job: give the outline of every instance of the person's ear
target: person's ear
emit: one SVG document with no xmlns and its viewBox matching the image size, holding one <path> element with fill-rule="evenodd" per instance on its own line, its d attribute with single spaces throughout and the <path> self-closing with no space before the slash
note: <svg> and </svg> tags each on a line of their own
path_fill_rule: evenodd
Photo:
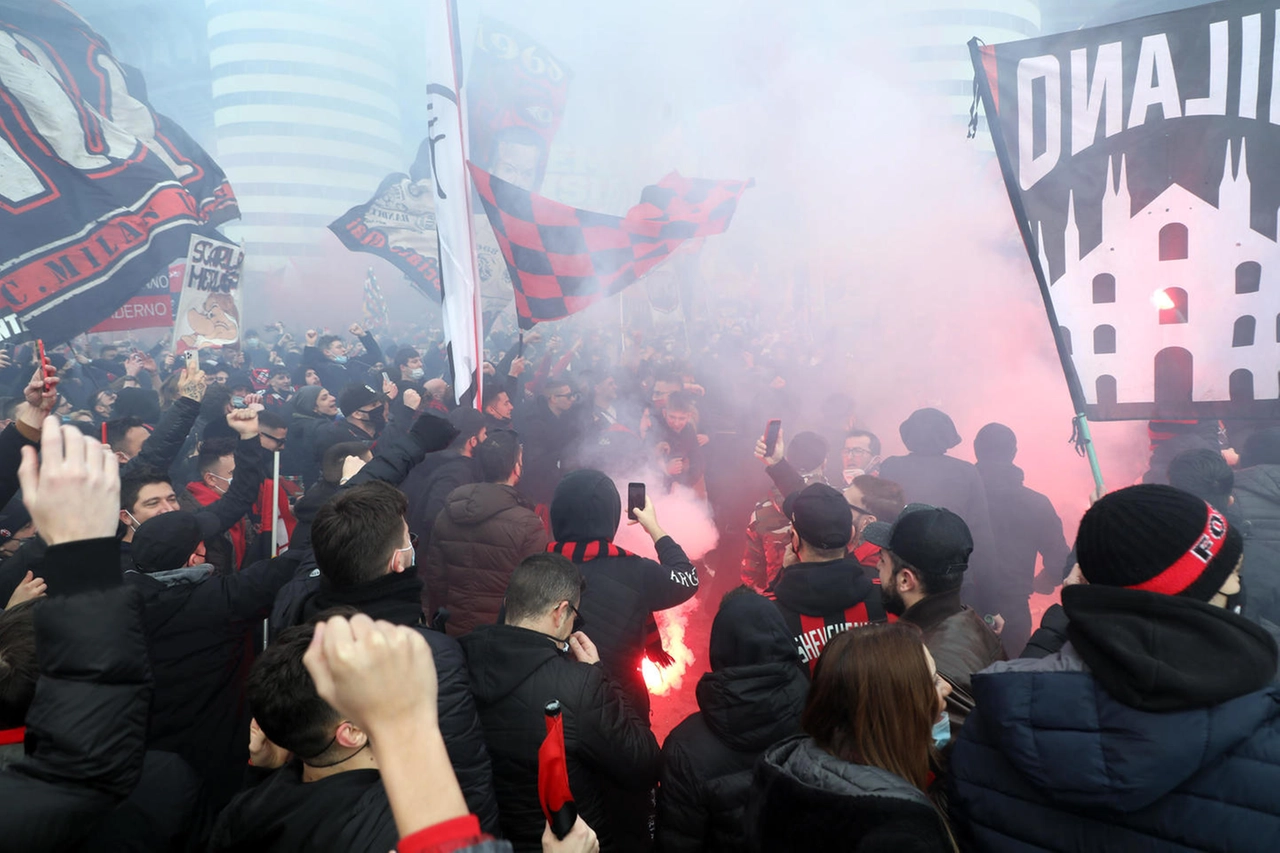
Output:
<svg viewBox="0 0 1280 853">
<path fill-rule="evenodd" d="M 405 570 L 400 561 L 400 554 L 404 552 L 397 549 L 392 552 L 388 567 L 388 574 L 403 573 Z"/>
<path fill-rule="evenodd" d="M 115 455 L 118 462 L 121 466 L 125 465 L 129 460 L 122 451 L 115 451 Z"/>
<path fill-rule="evenodd" d="M 119 522 L 127 527 L 132 527 L 133 523 L 128 510 L 124 509 L 120 509 L 118 514 Z"/>
<path fill-rule="evenodd" d="M 350 721 L 344 721 L 338 726 L 335 736 L 335 742 L 345 748 L 358 748 L 363 746 L 367 743 L 368 737 L 364 731 Z"/>
<path fill-rule="evenodd" d="M 904 567 L 898 573 L 898 592 L 913 592 L 919 589 L 919 580 L 915 573 L 915 569 L 908 567 Z"/>
</svg>

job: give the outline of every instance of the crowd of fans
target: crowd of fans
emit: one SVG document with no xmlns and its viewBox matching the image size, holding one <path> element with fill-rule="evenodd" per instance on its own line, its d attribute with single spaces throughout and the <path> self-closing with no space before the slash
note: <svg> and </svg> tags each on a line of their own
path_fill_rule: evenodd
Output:
<svg viewBox="0 0 1280 853">
<path fill-rule="evenodd" d="M 1025 485 L 1013 431 L 993 422 L 973 436 L 974 465 L 948 453 L 963 441 L 945 412 L 921 408 L 898 427 L 906 455 L 888 457 L 845 393 L 807 394 L 831 368 L 822 357 L 730 323 L 699 330 L 697 347 L 591 331 L 574 339 L 494 333 L 480 408 L 453 402 L 443 350 L 421 330 L 394 344 L 353 324 L 344 337 L 308 329 L 299 344 L 282 326 L 248 334 L 240 350 L 186 355 L 104 345 L 91 355 L 63 346 L 41 364 L 30 345 L 5 355 L 0 382 L 13 390 L 0 414 L 0 690 L 0 848 L 27 851 L 629 851 L 1280 850 L 1280 692 L 1275 688 L 1280 614 L 1280 429 L 1259 429 L 1229 450 L 1214 425 L 1155 424 L 1149 481 L 1096 497 L 1070 543 L 1049 499 Z M 714 615 L 694 712 L 658 743 L 640 663 L 668 664 L 655 615 L 700 595 Z M 548 823 L 539 758 L 549 702 L 562 713 L 566 771 L 578 818 L 563 838 Z M 656 507 L 673 491 L 711 505 L 720 546 L 695 560 L 664 528 Z M 614 544 L 624 522 L 646 533 L 656 560 Z M 1029 597 L 1062 585 L 1061 601 L 1033 625 Z M 648 498 L 624 508 L 618 482 L 645 481 Z M 762 496 L 742 486 L 750 464 L 773 484 Z M 810 428 L 761 436 L 767 417 Z"/>
</svg>

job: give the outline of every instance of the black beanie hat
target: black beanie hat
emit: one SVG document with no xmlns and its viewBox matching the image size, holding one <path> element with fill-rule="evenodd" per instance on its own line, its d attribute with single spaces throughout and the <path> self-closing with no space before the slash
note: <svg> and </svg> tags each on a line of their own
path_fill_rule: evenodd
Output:
<svg viewBox="0 0 1280 853">
<path fill-rule="evenodd" d="M 910 452 L 923 455 L 941 455 L 951 448 L 960 444 L 961 439 L 951 418 L 940 410 L 932 408 L 925 408 L 914 411 L 900 426 L 899 432 L 904 444 Z"/>
<path fill-rule="evenodd" d="M 1242 535 L 1228 524 L 1225 516 L 1194 495 L 1166 485 L 1143 484 L 1109 493 L 1092 506 L 1082 519 L 1077 538 L 1077 557 L 1082 572 L 1090 584 L 1138 589 L 1170 595 L 1179 595 L 1205 602 L 1213 598 L 1236 567 L 1243 552 Z"/>
<path fill-rule="evenodd" d="M 1000 423 L 989 423 L 979 430 L 973 441 L 975 457 L 978 462 L 1012 463 L 1017 454 L 1017 443 L 1016 436 L 1010 428 Z"/>
</svg>

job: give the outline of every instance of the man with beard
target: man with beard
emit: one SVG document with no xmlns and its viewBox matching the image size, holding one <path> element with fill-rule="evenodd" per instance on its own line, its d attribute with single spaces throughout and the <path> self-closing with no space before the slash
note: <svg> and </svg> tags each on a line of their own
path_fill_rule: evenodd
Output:
<svg viewBox="0 0 1280 853">
<path fill-rule="evenodd" d="M 974 543 L 968 527 L 961 517 L 948 510 L 921 504 L 909 504 L 892 526 L 884 522 L 871 523 L 864 532 L 864 539 L 882 548 L 879 559 L 880 595 L 885 611 L 921 629 L 923 642 L 936 662 L 938 675 L 950 683 L 952 690 L 946 701 L 953 737 L 974 705 L 971 690 L 971 675 L 1006 657 L 999 638 L 973 609 L 960 604 L 960 592 Z"/>
</svg>

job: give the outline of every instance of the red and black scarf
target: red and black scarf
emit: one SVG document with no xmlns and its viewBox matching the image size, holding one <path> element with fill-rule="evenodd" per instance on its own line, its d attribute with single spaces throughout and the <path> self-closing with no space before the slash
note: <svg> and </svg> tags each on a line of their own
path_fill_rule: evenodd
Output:
<svg viewBox="0 0 1280 853">
<path fill-rule="evenodd" d="M 548 552 L 562 555 L 576 564 L 588 562 L 607 557 L 629 557 L 635 555 L 615 545 L 610 540 L 598 540 L 553 542 L 546 547 Z M 652 613 L 647 616 L 645 643 L 645 655 L 652 661 L 664 667 L 669 665 L 674 661 L 664 649 L 661 634 L 654 617 Z"/>
<path fill-rule="evenodd" d="M 616 546 L 609 540 L 596 540 L 555 542 L 550 543 L 547 547 L 548 552 L 562 555 L 574 563 L 583 563 L 606 557 L 627 557 L 636 555 Z"/>
</svg>

